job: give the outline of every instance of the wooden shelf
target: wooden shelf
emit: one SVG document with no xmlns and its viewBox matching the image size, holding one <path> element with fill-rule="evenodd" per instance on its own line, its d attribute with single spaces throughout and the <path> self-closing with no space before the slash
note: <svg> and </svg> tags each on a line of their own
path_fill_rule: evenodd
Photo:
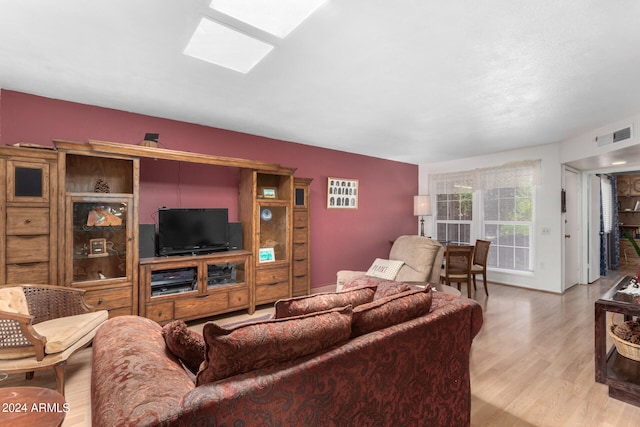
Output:
<svg viewBox="0 0 640 427">
<path fill-rule="evenodd" d="M 86 143 L 60 140 L 54 140 L 53 142 L 56 148 L 62 148 L 82 152 L 91 151 L 95 153 L 100 153 L 112 156 L 114 155 L 131 156 L 142 158 L 146 158 L 161 159 L 222 166 L 244 168 L 262 170 L 272 172 L 281 172 L 285 171 L 294 172 L 296 168 L 287 168 L 275 163 L 234 158 L 218 156 L 159 148 L 109 142 L 94 140 L 90 140 Z"/>
</svg>

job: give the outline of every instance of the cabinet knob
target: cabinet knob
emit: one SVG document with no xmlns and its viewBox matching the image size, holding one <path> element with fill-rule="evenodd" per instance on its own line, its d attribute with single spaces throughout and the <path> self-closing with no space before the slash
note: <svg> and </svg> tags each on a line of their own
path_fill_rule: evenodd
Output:
<svg viewBox="0 0 640 427">
<path fill-rule="evenodd" d="M 32 222 L 31 219 L 27 219 L 29 218 L 25 219 L 25 221 L 23 221 L 27 224 L 30 224 Z"/>
<path fill-rule="evenodd" d="M 162 310 L 159 310 L 157 314 L 158 314 L 159 317 L 161 317 L 163 313 Z"/>
<path fill-rule="evenodd" d="M 103 298 L 99 298 L 97 302 L 98 305 L 101 305 L 103 302 Z"/>
</svg>

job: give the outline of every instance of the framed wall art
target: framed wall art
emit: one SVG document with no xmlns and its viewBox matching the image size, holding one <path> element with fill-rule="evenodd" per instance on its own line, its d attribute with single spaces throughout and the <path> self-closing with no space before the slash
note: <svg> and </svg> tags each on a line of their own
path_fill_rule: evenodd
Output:
<svg viewBox="0 0 640 427">
<path fill-rule="evenodd" d="M 328 209 L 358 209 L 358 198 L 359 184 L 357 179 L 349 179 L 329 177 L 328 179 L 327 206 Z"/>
</svg>

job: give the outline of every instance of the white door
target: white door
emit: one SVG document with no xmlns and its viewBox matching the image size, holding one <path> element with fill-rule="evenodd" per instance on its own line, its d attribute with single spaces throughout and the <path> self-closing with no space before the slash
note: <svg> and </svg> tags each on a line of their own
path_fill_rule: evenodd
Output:
<svg viewBox="0 0 640 427">
<path fill-rule="evenodd" d="M 588 207 L 589 211 L 589 219 L 588 217 L 589 228 L 588 237 L 589 241 L 587 246 L 588 250 L 589 263 L 588 274 L 588 283 L 591 283 L 600 278 L 600 217 L 600 188 L 601 182 L 599 177 L 591 174 L 590 178 Z"/>
<path fill-rule="evenodd" d="M 576 171 L 565 167 L 563 179 L 564 183 L 563 188 L 565 192 L 566 207 L 566 211 L 563 215 L 564 219 L 564 274 L 563 291 L 579 283 L 580 279 L 579 257 L 580 251 L 580 211 L 579 207 L 580 185 L 579 175 Z"/>
</svg>

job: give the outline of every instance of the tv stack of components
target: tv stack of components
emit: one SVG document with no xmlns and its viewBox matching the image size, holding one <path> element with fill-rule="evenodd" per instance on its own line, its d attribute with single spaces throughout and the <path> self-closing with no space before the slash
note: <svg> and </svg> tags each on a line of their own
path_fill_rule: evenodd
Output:
<svg viewBox="0 0 640 427">
<path fill-rule="evenodd" d="M 208 282 L 207 284 L 208 288 L 229 284 L 236 283 L 236 263 L 227 263 L 225 264 L 217 264 L 208 266 Z"/>
<path fill-rule="evenodd" d="M 152 273 L 151 280 L 151 296 L 157 296 L 166 295 L 192 291 L 197 290 L 197 284 L 196 269 L 190 268 L 185 268 L 181 269 L 163 270 Z"/>
</svg>

